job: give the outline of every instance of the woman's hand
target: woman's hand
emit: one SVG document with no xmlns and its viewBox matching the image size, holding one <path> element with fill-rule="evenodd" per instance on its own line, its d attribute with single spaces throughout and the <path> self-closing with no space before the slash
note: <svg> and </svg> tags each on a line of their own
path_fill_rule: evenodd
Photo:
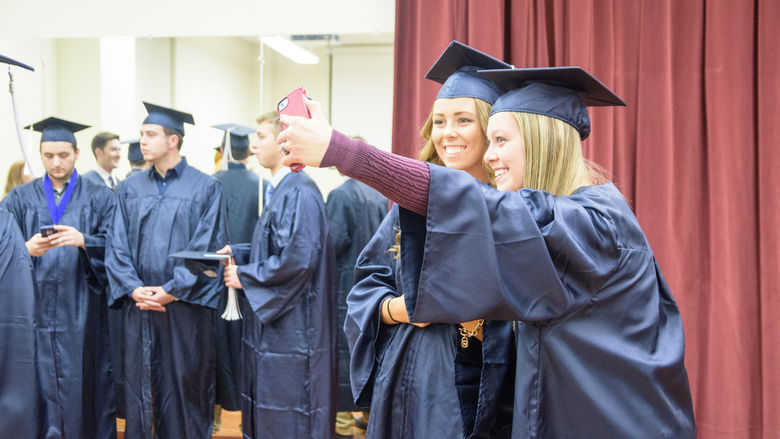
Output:
<svg viewBox="0 0 780 439">
<path fill-rule="evenodd" d="M 217 254 L 224 255 L 232 255 L 232 250 L 230 246 L 226 245 L 221 249 L 216 252 Z M 231 264 L 233 260 L 232 256 L 231 258 L 220 260 L 221 264 L 227 266 Z"/>
<path fill-rule="evenodd" d="M 237 270 L 238 266 L 234 265 L 228 265 L 225 269 L 223 274 L 224 278 L 225 286 L 236 289 L 242 289 L 241 283 L 237 274 Z"/>
<path fill-rule="evenodd" d="M 407 323 L 421 328 L 429 325 L 429 323 L 411 323 L 406 309 L 404 296 L 386 298 L 381 304 L 381 316 L 382 322 L 388 324 Z"/>
<path fill-rule="evenodd" d="M 320 104 L 316 101 L 306 99 L 306 104 L 311 115 L 311 119 L 296 116 L 280 115 L 280 124 L 285 128 L 278 136 L 277 141 L 281 148 L 287 153 L 283 159 L 283 165 L 288 166 L 297 163 L 309 166 L 319 167 L 330 142 L 332 130 L 322 112 Z"/>
</svg>

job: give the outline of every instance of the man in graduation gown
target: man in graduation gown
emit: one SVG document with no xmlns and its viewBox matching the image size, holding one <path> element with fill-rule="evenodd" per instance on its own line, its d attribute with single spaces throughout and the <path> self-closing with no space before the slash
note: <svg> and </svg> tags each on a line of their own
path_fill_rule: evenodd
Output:
<svg viewBox="0 0 780 439">
<path fill-rule="evenodd" d="M 116 188 L 120 181 L 118 177 L 113 173 L 118 168 L 121 157 L 121 147 L 118 135 L 110 132 L 99 132 L 93 139 L 91 145 L 92 151 L 96 161 L 96 168 L 85 173 L 83 177 L 98 184 L 103 184 L 112 189 Z"/>
<path fill-rule="evenodd" d="M 232 124 L 222 124 L 214 127 L 225 131 L 220 149 L 223 153 L 223 169 L 213 175 L 223 186 L 223 212 L 226 218 L 229 243 L 249 243 L 263 204 L 262 196 L 269 182 L 247 169 L 246 164 L 250 144 L 248 134 L 255 132 L 253 128 Z M 241 409 L 239 375 L 241 344 L 241 327 L 243 320 L 238 318 L 230 320 L 217 316 L 216 324 L 217 338 L 217 377 L 216 400 L 218 405 L 227 410 L 236 411 Z M 218 308 L 221 311 L 225 309 L 228 296 L 225 294 Z M 217 407 L 218 419 L 220 409 Z M 219 426 L 215 420 L 215 428 Z"/>
<path fill-rule="evenodd" d="M 41 157 L 46 173 L 44 177 L 15 188 L 3 201 L 0 207 L 13 214 L 27 242 L 26 246 L 32 259 L 38 294 L 35 303 L 37 361 L 42 393 L 45 400 L 44 415 L 40 420 L 43 437 L 79 437 L 102 438 L 115 437 L 114 402 L 108 344 L 104 251 L 115 203 L 114 193 L 104 185 L 98 185 L 80 177 L 75 169 L 75 162 L 79 154 L 74 133 L 88 127 L 56 118 L 49 118 L 32 125 L 33 129 L 42 133 L 40 148 Z"/>
<path fill-rule="evenodd" d="M 358 409 L 352 398 L 350 375 L 350 353 L 343 327 L 347 312 L 347 296 L 354 283 L 355 264 L 360 253 L 371 238 L 387 212 L 388 208 L 388 200 L 374 189 L 354 179 L 347 179 L 344 183 L 329 193 L 326 206 L 331 237 L 333 241 L 336 258 L 336 276 L 338 287 L 337 337 L 338 345 L 338 386 L 336 424 L 336 435 L 351 436 L 354 422 L 351 411 Z"/>
<path fill-rule="evenodd" d="M 145 102 L 149 114 L 141 128 L 141 148 L 145 159 L 154 165 L 148 169 L 129 177 L 120 188 L 107 266 L 111 288 L 110 305 L 122 307 L 124 330 L 123 350 L 126 423 L 125 437 L 198 438 L 210 438 L 214 402 L 215 362 L 214 315 L 219 299 L 219 285 L 216 277 L 191 274 L 182 260 L 169 258 L 170 254 L 182 250 L 215 251 L 219 241 L 224 242 L 224 223 L 220 212 L 221 186 L 215 179 L 189 166 L 179 152 L 184 134 L 183 123 L 194 123 L 191 115 Z"/>
<path fill-rule="evenodd" d="M 39 423 L 43 402 L 38 383 L 38 375 L 35 362 L 35 347 L 34 306 L 37 293 L 32 274 L 32 263 L 20 230 L 14 217 L 10 213 L 0 211 L 0 414 L 0 437 L 20 439 L 37 439 L 39 435 Z"/>
<path fill-rule="evenodd" d="M 272 188 L 266 196 L 267 204 L 256 226 L 248 259 L 236 251 L 236 264 L 225 269 L 225 285 L 244 289 L 239 297 L 244 323 L 242 358 L 242 420 L 244 437 L 256 438 L 329 438 L 333 436 L 333 422 L 335 411 L 336 354 L 335 331 L 336 300 L 332 266 L 333 254 L 329 239 L 326 214 L 320 191 L 305 173 L 292 173 L 281 165 L 281 154 L 275 140 L 280 129 L 275 114 L 260 119 L 257 150 L 259 161 L 272 172 Z"/>
</svg>

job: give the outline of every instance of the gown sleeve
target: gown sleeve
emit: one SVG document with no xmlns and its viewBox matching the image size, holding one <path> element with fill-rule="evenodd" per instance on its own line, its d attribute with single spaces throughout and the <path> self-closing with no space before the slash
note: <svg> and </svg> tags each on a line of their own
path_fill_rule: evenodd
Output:
<svg viewBox="0 0 780 439">
<path fill-rule="evenodd" d="M 90 289 L 94 292 L 100 294 L 108 287 L 108 282 L 105 265 L 106 249 L 107 242 L 113 220 L 116 203 L 115 193 L 108 188 L 102 189 L 93 195 L 91 202 L 94 214 L 91 218 L 90 229 L 80 231 L 84 237 L 84 243 L 85 247 L 82 253 L 90 270 L 89 278 Z"/>
<path fill-rule="evenodd" d="M 208 202 L 185 248 L 192 250 L 211 252 L 218 250 L 228 242 L 227 235 L 227 225 L 221 209 L 223 205 L 221 187 L 217 182 L 209 186 Z M 183 301 L 204 306 L 215 305 L 214 295 L 218 294 L 220 278 L 209 278 L 202 274 L 194 274 L 186 267 L 183 260 L 178 260 L 175 266 L 173 278 L 164 283 L 162 287 L 166 292 Z M 193 288 L 199 281 L 209 285 L 203 288 Z M 220 265 L 220 274 L 222 269 Z"/>
<path fill-rule="evenodd" d="M 408 312 L 413 321 L 454 323 L 479 318 L 498 320 L 519 320 L 531 323 L 550 324 L 589 304 L 615 267 L 618 255 L 614 225 L 607 214 L 575 196 L 557 197 L 540 190 L 498 191 L 478 183 L 467 174 L 430 164 L 431 178 L 427 218 L 401 208 L 400 220 L 402 232 L 401 278 Z M 458 285 L 462 288 L 452 289 L 448 285 Z"/>
<path fill-rule="evenodd" d="M 350 245 L 351 241 L 347 219 L 347 210 L 350 209 L 349 201 L 343 192 L 335 189 L 329 196 L 327 201 L 326 208 L 331 236 L 334 246 L 335 254 L 340 255 L 347 251 Z"/>
<path fill-rule="evenodd" d="M 239 266 L 237 272 L 245 294 L 253 310 L 263 324 L 269 324 L 294 306 L 296 297 L 306 292 L 306 286 L 316 269 L 323 245 L 321 237 L 326 235 L 326 219 L 318 211 L 315 195 L 301 190 L 293 190 L 275 205 L 284 205 L 280 212 L 268 212 L 273 229 L 268 238 L 271 242 L 262 244 L 274 248 L 266 259 L 252 262 Z M 256 228 L 253 241 L 262 239 L 263 228 Z"/>
<path fill-rule="evenodd" d="M 112 225 L 109 234 L 108 246 L 105 261 L 107 275 L 110 287 L 109 305 L 114 305 L 118 300 L 131 294 L 134 289 L 145 285 L 135 269 L 133 258 L 130 249 L 126 224 L 126 215 L 124 199 L 125 195 L 123 187 L 119 194 L 113 217 Z"/>
<path fill-rule="evenodd" d="M 397 290 L 395 276 L 396 259 L 389 250 L 395 241 L 398 210 L 397 205 L 386 216 L 369 242 L 358 257 L 355 269 L 355 284 L 347 296 L 347 313 L 344 325 L 344 329 L 351 354 L 350 373 L 353 396 L 357 406 L 366 407 L 370 405 L 372 394 L 372 382 L 392 334 L 399 325 L 382 325 L 380 305 L 388 297 L 400 295 Z"/>
</svg>

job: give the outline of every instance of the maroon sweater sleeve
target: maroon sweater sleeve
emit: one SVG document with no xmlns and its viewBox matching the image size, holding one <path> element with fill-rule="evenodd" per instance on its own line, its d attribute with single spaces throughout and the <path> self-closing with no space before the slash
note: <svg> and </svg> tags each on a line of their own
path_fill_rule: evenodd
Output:
<svg viewBox="0 0 780 439">
<path fill-rule="evenodd" d="M 430 176 L 430 172 L 428 166 L 425 162 L 408 158 L 381 150 L 357 139 L 353 139 L 333 129 L 329 145 L 321 163 L 321 167 L 336 166 L 342 174 L 360 181 L 372 187 L 401 206 L 423 216 L 427 216 L 427 210 Z"/>
</svg>

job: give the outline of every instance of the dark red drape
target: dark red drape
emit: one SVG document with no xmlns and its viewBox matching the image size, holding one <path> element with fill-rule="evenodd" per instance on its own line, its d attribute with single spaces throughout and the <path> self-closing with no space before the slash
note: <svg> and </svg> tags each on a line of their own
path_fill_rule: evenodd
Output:
<svg viewBox="0 0 780 439">
<path fill-rule="evenodd" d="M 604 167 L 631 201 L 681 309 L 686 333 L 686 359 L 701 438 L 780 438 L 780 181 L 780 60 L 780 2 L 773 0 L 396 0 L 394 152 L 415 157 L 421 144 L 418 132 L 430 110 L 438 85 L 422 77 L 449 41 L 454 38 L 521 67 L 576 65 L 586 68 L 624 98 L 628 107 L 591 109 L 593 132 L 584 145 L 586 155 Z"/>
</svg>

